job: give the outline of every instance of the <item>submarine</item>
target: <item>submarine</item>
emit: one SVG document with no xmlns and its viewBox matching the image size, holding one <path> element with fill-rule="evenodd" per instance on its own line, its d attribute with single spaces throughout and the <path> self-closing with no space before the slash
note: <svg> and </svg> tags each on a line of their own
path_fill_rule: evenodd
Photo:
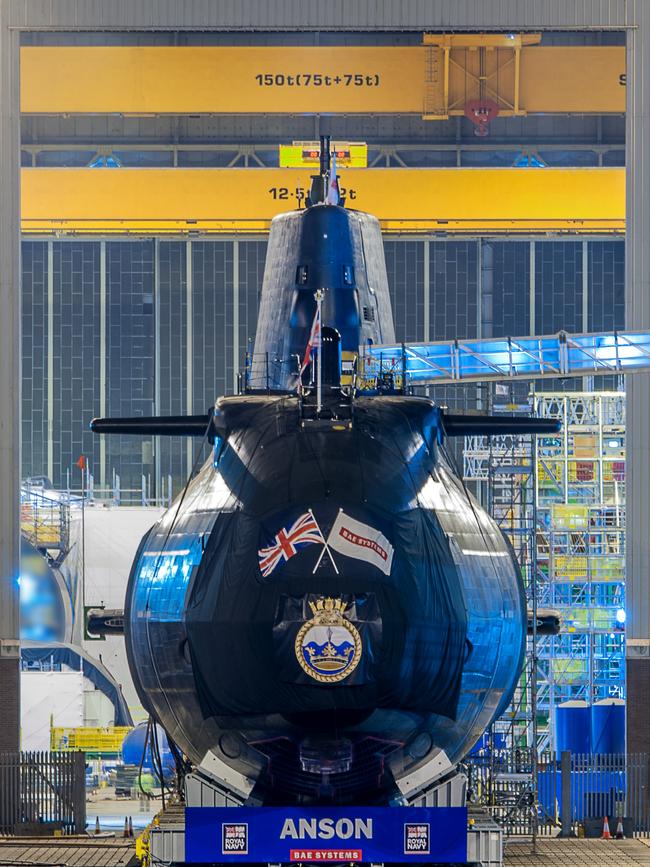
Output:
<svg viewBox="0 0 650 867">
<path fill-rule="evenodd" d="M 240 803 L 263 805 L 394 804 L 461 761 L 486 729 L 508 706 L 521 671 L 528 617 L 520 571 L 502 531 L 464 486 L 445 447 L 447 437 L 484 432 L 554 433 L 559 423 L 548 419 L 509 419 L 448 414 L 424 394 L 410 393 L 398 372 L 364 376 L 363 348 L 396 342 L 380 225 L 372 215 L 345 207 L 326 140 L 305 207 L 274 217 L 270 230 L 257 329 L 240 394 L 220 397 L 207 414 L 187 417 L 95 419 L 90 426 L 97 433 L 193 436 L 211 445 L 206 463 L 196 467 L 182 492 L 141 541 L 128 582 L 123 622 L 129 665 L 140 700 L 194 767 L 206 768 L 229 789 L 243 793 Z"/>
</svg>

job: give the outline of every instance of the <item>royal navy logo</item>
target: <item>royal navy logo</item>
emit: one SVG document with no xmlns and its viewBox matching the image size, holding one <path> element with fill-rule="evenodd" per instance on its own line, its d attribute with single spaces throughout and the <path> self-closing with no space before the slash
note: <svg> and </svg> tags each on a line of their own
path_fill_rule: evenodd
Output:
<svg viewBox="0 0 650 867">
<path fill-rule="evenodd" d="M 303 624 L 297 634 L 295 642 L 295 652 L 297 660 L 305 673 L 320 683 L 332 683 L 341 681 L 349 676 L 358 666 L 362 653 L 362 643 L 358 630 L 344 615 L 346 604 L 343 600 L 326 597 L 309 603 L 314 616 Z"/>
</svg>

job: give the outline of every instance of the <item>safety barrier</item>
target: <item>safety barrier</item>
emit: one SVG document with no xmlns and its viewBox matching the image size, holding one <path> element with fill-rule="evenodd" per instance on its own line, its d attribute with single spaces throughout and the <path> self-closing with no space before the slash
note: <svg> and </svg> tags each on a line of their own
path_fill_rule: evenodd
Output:
<svg viewBox="0 0 650 867">
<path fill-rule="evenodd" d="M 601 836 L 605 816 L 615 830 L 621 819 L 627 835 L 650 837 L 650 754 L 584 754 L 545 752 L 534 758 L 530 749 L 517 748 L 504 750 L 485 751 L 468 759 L 470 797 L 473 801 L 487 807 L 509 836 L 528 836 L 535 834 L 546 836 Z"/>
<path fill-rule="evenodd" d="M 85 783 L 85 758 L 83 753 L 43 752 L 0 752 L 0 834 L 21 834 L 40 835 L 48 826 L 50 831 L 58 830 L 62 833 L 84 833 L 86 821 Z"/>
<path fill-rule="evenodd" d="M 619 818 L 628 820 L 627 824 L 637 836 L 650 836 L 650 809 L 648 789 L 650 782 L 650 756 L 646 754 L 617 754 L 587 755 L 562 752 L 559 763 L 555 760 L 555 785 L 547 785 L 545 794 L 540 785 L 540 802 L 544 794 L 555 798 L 559 804 L 562 834 L 566 836 L 584 831 L 588 833 L 591 825 L 599 837 L 604 815 L 616 826 Z M 543 771 L 538 778 L 543 780 Z"/>
<path fill-rule="evenodd" d="M 77 751 L 101 755 L 110 754 L 116 754 L 120 752 L 124 738 L 132 730 L 128 725 L 107 728 L 81 727 L 72 728 L 52 727 L 50 734 L 50 743 L 51 749 L 67 753 Z"/>
</svg>

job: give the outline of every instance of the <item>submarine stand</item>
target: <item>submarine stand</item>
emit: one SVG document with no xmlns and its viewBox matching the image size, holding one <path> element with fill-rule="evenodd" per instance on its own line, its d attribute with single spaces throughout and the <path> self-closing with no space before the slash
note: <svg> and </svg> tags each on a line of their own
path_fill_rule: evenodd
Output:
<svg viewBox="0 0 650 867">
<path fill-rule="evenodd" d="M 432 762 L 438 762 L 439 776 L 433 784 L 430 780 L 431 765 L 400 780 L 401 805 L 378 808 L 302 808 L 298 810 L 255 806 L 249 798 L 253 782 L 224 765 L 213 753 L 208 754 L 199 767 L 185 778 L 185 808 L 171 807 L 156 818 L 148 833 L 148 863 L 173 867 L 188 864 L 264 863 L 258 844 L 262 841 L 269 854 L 280 853 L 281 847 L 290 852 L 293 861 L 304 863 L 312 861 L 364 861 L 374 863 L 409 862 L 433 864 L 462 863 L 484 867 L 500 867 L 503 862 L 503 831 L 485 809 L 466 809 L 467 777 L 457 768 L 451 767 L 442 751 Z M 368 814 L 372 814 L 372 831 L 390 821 L 390 826 L 421 829 L 413 839 L 428 841 L 427 850 L 417 854 L 405 852 L 407 837 L 395 833 L 393 852 L 385 851 L 386 861 L 379 861 L 374 855 L 366 860 L 364 850 L 370 842 L 367 837 L 332 846 L 329 829 L 340 827 L 368 829 Z M 466 837 L 463 841 L 464 857 L 457 846 L 450 846 L 448 817 L 461 815 L 466 828 Z M 288 847 L 282 836 L 287 827 L 305 829 L 303 836 Z M 196 852 L 204 850 L 207 841 L 211 841 L 214 860 L 196 861 Z M 315 827 L 324 827 L 321 840 L 310 839 Z M 225 852 L 227 845 L 242 844 L 246 847 Z M 278 858 L 265 863 L 278 864 Z"/>
</svg>

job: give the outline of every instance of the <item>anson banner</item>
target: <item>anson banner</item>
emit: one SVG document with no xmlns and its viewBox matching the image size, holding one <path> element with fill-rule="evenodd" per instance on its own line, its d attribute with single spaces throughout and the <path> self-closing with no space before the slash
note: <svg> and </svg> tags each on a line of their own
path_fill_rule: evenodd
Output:
<svg viewBox="0 0 650 867">
<path fill-rule="evenodd" d="M 186 863 L 245 862 L 408 862 L 464 863 L 467 857 L 467 812 L 465 808 L 401 808 L 284 808 L 280 807 L 236 808 L 188 807 L 186 811 L 185 858 Z"/>
</svg>

